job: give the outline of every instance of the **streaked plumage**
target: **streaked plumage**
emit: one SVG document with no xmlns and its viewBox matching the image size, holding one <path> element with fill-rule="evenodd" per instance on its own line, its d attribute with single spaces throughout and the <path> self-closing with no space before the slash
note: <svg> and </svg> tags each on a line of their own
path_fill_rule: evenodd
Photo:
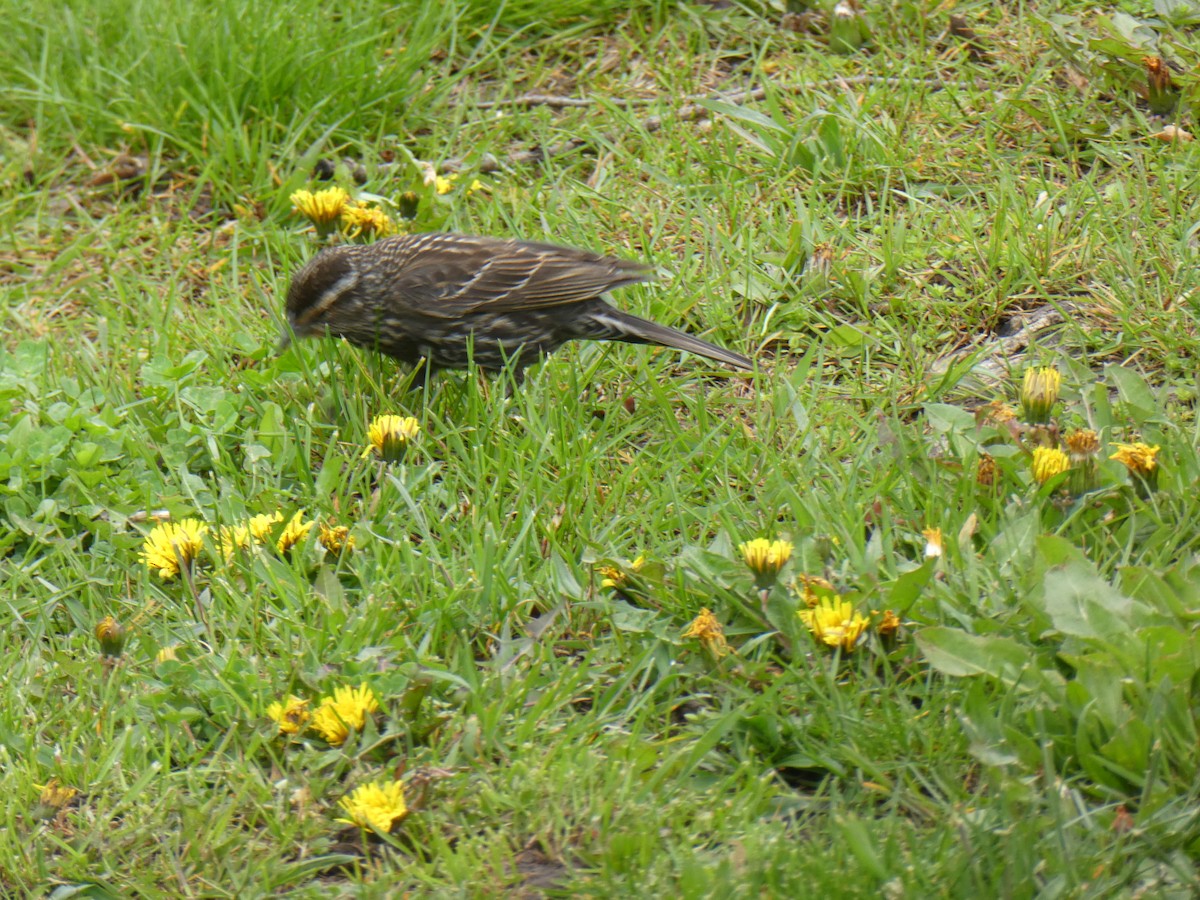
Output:
<svg viewBox="0 0 1200 900">
<path fill-rule="evenodd" d="M 573 338 L 657 344 L 699 354 L 734 368 L 751 370 L 751 359 L 692 336 L 618 310 L 599 297 L 610 290 L 651 279 L 651 269 L 639 263 L 546 244 L 442 233 L 395 236 L 369 245 L 347 245 L 326 249 L 311 260 L 293 279 L 286 302 L 288 322 L 296 336 L 330 333 L 412 364 L 424 358 L 432 367 L 462 368 L 471 357 L 480 368 L 496 370 L 511 360 L 518 371 Z"/>
</svg>

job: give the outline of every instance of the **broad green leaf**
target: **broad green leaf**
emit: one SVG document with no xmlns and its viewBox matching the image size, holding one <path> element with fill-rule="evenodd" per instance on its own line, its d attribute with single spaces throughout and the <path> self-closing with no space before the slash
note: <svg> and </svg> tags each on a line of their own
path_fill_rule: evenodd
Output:
<svg viewBox="0 0 1200 900">
<path fill-rule="evenodd" d="M 942 626 L 935 626 L 920 630 L 915 637 L 918 646 L 930 664 L 944 674 L 959 677 L 989 675 L 1013 687 L 1024 681 L 1026 687 L 1032 687 L 1039 678 L 1031 678 L 1024 673 L 1031 667 L 1032 655 L 1029 649 L 1010 638 L 973 635 L 961 630 Z"/>
</svg>

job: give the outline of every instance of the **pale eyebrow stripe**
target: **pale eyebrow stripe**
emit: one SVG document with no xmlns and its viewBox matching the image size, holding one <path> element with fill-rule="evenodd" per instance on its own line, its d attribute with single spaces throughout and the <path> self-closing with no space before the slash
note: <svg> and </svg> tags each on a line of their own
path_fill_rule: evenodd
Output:
<svg viewBox="0 0 1200 900">
<path fill-rule="evenodd" d="M 302 325 L 307 324 L 328 310 L 342 295 L 347 290 L 353 287 L 358 281 L 359 277 L 356 272 L 351 272 L 343 276 L 325 291 L 320 301 L 312 306 L 296 319 L 297 323 Z"/>
</svg>

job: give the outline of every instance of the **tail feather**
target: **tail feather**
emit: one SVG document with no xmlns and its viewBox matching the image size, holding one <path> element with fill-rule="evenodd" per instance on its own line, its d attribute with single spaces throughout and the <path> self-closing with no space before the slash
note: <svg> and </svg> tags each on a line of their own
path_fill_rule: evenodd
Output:
<svg viewBox="0 0 1200 900">
<path fill-rule="evenodd" d="M 603 328 L 607 339 L 633 343 L 655 344 L 689 352 L 714 360 L 732 368 L 750 371 L 755 367 L 751 359 L 739 353 L 718 346 L 686 333 L 628 313 L 606 304 L 606 308 L 595 312 L 591 318 L 592 322 Z M 588 337 L 599 337 L 593 333 Z"/>
</svg>

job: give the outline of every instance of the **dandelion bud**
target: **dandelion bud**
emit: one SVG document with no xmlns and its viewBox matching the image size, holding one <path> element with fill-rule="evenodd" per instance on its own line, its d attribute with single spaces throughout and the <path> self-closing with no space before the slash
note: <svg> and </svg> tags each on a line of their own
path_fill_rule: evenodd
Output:
<svg viewBox="0 0 1200 900">
<path fill-rule="evenodd" d="M 1028 368 L 1024 375 L 1020 399 L 1024 421 L 1032 425 L 1049 424 L 1054 406 L 1058 400 L 1061 381 L 1061 375 L 1055 367 Z"/>
</svg>

